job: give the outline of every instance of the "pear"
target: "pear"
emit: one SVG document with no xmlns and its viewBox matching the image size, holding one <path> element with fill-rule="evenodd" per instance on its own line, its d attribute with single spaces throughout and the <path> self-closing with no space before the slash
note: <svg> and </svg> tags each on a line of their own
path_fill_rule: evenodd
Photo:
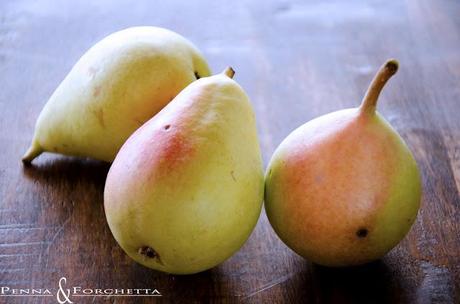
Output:
<svg viewBox="0 0 460 304">
<path fill-rule="evenodd" d="M 129 28 L 109 35 L 87 51 L 75 65 L 50 98 L 41 112 L 36 123 L 34 135 L 31 146 L 24 156 L 23 161 L 28 163 L 45 151 L 77 156 L 89 157 L 109 162 L 113 160 L 120 147 L 135 130 L 158 112 L 184 88 L 198 78 L 211 75 L 207 63 L 196 47 L 182 36 L 167 29 L 146 26 Z"/>
<path fill-rule="evenodd" d="M 398 70 L 398 62 L 390 59 L 382 66 L 373 80 L 359 108 L 346 109 L 325 115 L 308 122 L 292 132 L 277 148 L 269 164 L 266 175 L 265 206 L 270 223 L 282 241 L 298 254 L 315 263 L 327 266 L 347 266 L 363 264 L 380 258 L 400 242 L 409 230 L 417 215 L 421 197 L 421 184 L 419 172 L 413 156 L 401 137 L 376 110 L 377 99 L 385 83 Z"/>
<path fill-rule="evenodd" d="M 104 192 L 104 205 L 108 224 L 117 242 L 130 257 L 142 265 L 161 271 L 176 274 L 187 274 L 199 272 L 214 267 L 228 258 L 241 247 L 248 238 L 258 220 L 262 207 L 264 183 L 262 162 L 256 129 L 255 117 L 248 98 L 242 88 L 232 78 L 234 71 L 229 67 L 224 73 L 198 80 L 188 86 L 159 113 L 131 135 L 117 155 L 109 171 Z"/>
</svg>

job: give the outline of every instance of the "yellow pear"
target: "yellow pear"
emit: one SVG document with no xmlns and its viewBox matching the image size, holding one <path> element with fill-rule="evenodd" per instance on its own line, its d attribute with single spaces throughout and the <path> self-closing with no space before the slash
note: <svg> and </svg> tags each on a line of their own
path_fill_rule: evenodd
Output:
<svg viewBox="0 0 460 304">
<path fill-rule="evenodd" d="M 167 29 L 146 26 L 129 28 L 112 34 L 100 41 L 85 53 L 54 92 L 40 114 L 35 127 L 35 132 L 31 146 L 22 159 L 25 163 L 30 162 L 44 151 L 54 152 L 69 155 L 88 157 L 111 162 L 126 139 L 139 127 L 158 112 L 168 103 L 185 87 L 197 78 L 209 76 L 210 71 L 205 60 L 196 47 L 182 36 Z"/>
<path fill-rule="evenodd" d="M 415 160 L 403 140 L 376 110 L 377 99 L 381 90 L 387 81 L 398 69 L 398 62 L 390 59 L 378 72 L 359 108 L 347 109 L 325 115 L 308 122 L 291 133 L 279 146 L 272 157 L 266 173 L 265 206 L 268 218 L 279 237 L 292 249 L 300 255 L 316 263 L 328 266 L 344 266 L 361 264 L 380 258 L 397 244 L 408 232 L 416 217 L 421 197 L 421 185 L 419 173 Z"/>
<path fill-rule="evenodd" d="M 192 83 L 159 113 L 131 135 L 117 155 L 109 171 L 104 192 L 104 205 L 108 224 L 117 242 L 131 258 L 145 266 L 168 273 L 185 274 L 200 272 L 215 266 L 227 259 L 243 245 L 252 231 L 260 215 L 263 198 L 263 169 L 256 129 L 255 117 L 248 98 L 241 87 L 232 79 L 233 71 L 229 67 L 224 73 L 198 80 Z"/>
</svg>

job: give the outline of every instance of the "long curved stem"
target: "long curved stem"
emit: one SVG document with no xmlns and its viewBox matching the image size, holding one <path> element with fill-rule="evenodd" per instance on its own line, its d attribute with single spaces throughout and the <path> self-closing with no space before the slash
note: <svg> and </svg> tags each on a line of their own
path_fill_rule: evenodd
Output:
<svg viewBox="0 0 460 304">
<path fill-rule="evenodd" d="M 389 59 L 385 64 L 381 66 L 371 83 L 363 99 L 360 108 L 360 112 L 370 114 L 375 113 L 377 102 L 380 93 L 388 80 L 397 72 L 399 65 L 398 61 L 394 59 Z"/>
</svg>

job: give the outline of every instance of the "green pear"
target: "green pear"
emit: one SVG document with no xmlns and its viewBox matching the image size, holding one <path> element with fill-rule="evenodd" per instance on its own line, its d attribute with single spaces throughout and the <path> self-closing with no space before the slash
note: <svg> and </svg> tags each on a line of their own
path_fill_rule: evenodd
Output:
<svg viewBox="0 0 460 304">
<path fill-rule="evenodd" d="M 114 237 L 128 255 L 142 265 L 165 272 L 177 274 L 187 274 L 199 272 L 214 267 L 228 258 L 241 247 L 248 238 L 260 215 L 263 198 L 263 169 L 256 129 L 255 117 L 248 98 L 242 88 L 231 78 L 234 72 L 229 67 L 224 73 L 198 80 L 189 85 L 159 113 L 131 135 L 117 155 L 109 171 L 104 192 L 104 203 L 107 220 Z"/>
<path fill-rule="evenodd" d="M 398 61 L 390 60 L 381 68 L 372 82 L 360 107 L 343 110 L 325 115 L 308 122 L 291 133 L 276 150 L 269 164 L 266 175 L 265 206 L 268 218 L 278 236 L 292 249 L 300 255 L 318 264 L 329 266 L 344 266 L 362 264 L 380 258 L 400 242 L 409 230 L 417 215 L 421 197 L 421 184 L 419 172 L 413 156 L 401 137 L 376 110 L 378 96 L 386 82 L 398 69 Z"/>
<path fill-rule="evenodd" d="M 158 112 L 185 87 L 197 78 L 209 76 L 210 72 L 207 63 L 196 47 L 190 42 L 178 34 L 166 29 L 146 26 L 129 28 L 112 34 L 100 41 L 85 53 L 54 92 L 38 117 L 31 146 L 24 156 L 23 161 L 27 163 L 45 151 L 77 156 L 89 157 L 105 161 L 111 162 L 126 139 L 139 127 Z"/>
</svg>

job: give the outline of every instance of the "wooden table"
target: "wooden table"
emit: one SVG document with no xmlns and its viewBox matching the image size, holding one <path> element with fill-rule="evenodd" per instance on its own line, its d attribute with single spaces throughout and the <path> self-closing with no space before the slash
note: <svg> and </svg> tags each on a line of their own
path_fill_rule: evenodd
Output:
<svg viewBox="0 0 460 304">
<path fill-rule="evenodd" d="M 0 2 L 0 266 L 0 285 L 21 288 L 57 288 L 59 278 L 66 277 L 69 285 L 93 288 L 156 288 L 163 294 L 162 298 L 93 297 L 73 299 L 76 303 L 145 303 L 155 300 L 164 303 L 226 302 L 277 303 L 460 303 L 460 2 L 451 0 L 363 1 L 253 1 L 249 3 L 209 1 L 117 1 L 25 1 Z M 244 247 L 230 259 L 214 269 L 193 276 L 176 276 L 159 273 L 140 266 L 127 257 L 113 239 L 105 220 L 102 195 L 108 164 L 90 160 L 51 155 L 41 156 L 30 169 L 23 167 L 19 159 L 30 142 L 36 118 L 47 99 L 75 62 L 89 47 L 110 33 L 134 25 L 156 25 L 172 29 L 186 36 L 202 49 L 214 71 L 219 72 L 229 64 L 236 70 L 236 79 L 246 90 L 254 105 L 265 165 L 278 144 L 295 128 L 316 116 L 347 107 L 357 106 L 374 72 L 389 57 L 398 58 L 401 64 L 399 73 L 389 84 L 380 100 L 379 110 L 403 136 L 414 153 L 423 175 L 424 197 L 417 221 L 402 243 L 381 260 L 361 267 L 345 269 L 330 269 L 314 265 L 293 253 L 277 238 L 263 213 L 254 232 Z M 0 303 L 57 303 L 55 298 L 33 297 L 0 297 Z"/>
</svg>

